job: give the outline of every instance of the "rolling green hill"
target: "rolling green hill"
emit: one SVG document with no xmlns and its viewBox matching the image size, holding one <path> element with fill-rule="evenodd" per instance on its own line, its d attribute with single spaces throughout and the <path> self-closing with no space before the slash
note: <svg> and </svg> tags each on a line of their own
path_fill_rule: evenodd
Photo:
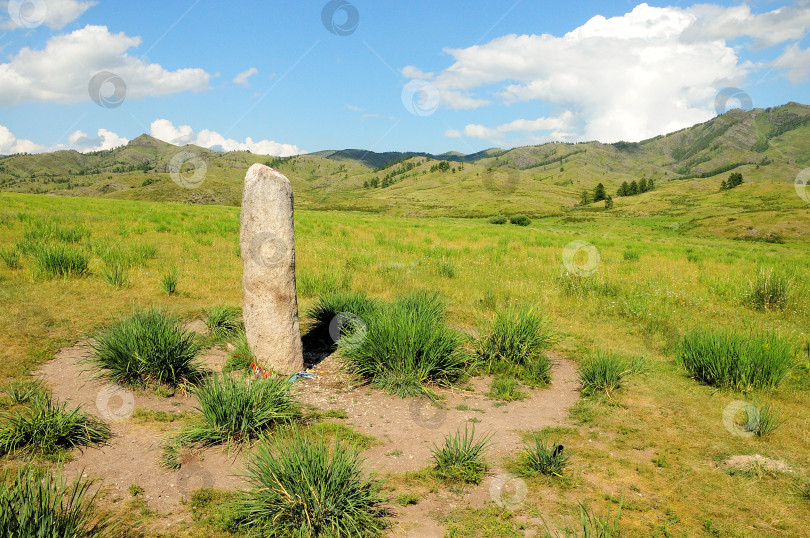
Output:
<svg viewBox="0 0 810 538">
<path fill-rule="evenodd" d="M 362 150 L 325 151 L 288 158 L 276 158 L 243 152 L 222 153 L 194 146 L 177 147 L 143 134 L 121 148 L 86 154 L 70 151 L 33 155 L 11 155 L 0 159 L 0 190 L 66 196 L 96 196 L 120 199 L 170 201 L 204 204 L 239 205 L 245 169 L 258 161 L 283 171 L 293 183 L 298 208 L 353 210 L 401 215 L 481 217 L 497 214 L 525 213 L 533 217 L 571 215 L 575 218 L 591 218 L 604 210 L 602 203 L 579 206 L 582 190 L 592 190 L 600 181 L 615 198 L 613 213 L 626 216 L 671 215 L 690 221 L 689 228 L 711 226 L 715 233 L 759 238 L 757 227 L 777 213 L 795 212 L 796 230 L 782 230 L 787 237 L 804 236 L 807 203 L 795 194 L 793 182 L 799 172 L 810 165 L 810 106 L 792 103 L 772 109 L 732 110 L 705 123 L 637 143 L 555 143 L 504 150 L 492 149 L 473 154 L 378 153 Z M 619 185 L 643 178 L 655 180 L 656 190 L 635 196 L 615 197 Z M 180 181 L 173 181 L 169 163 L 182 151 L 196 159 L 182 167 Z M 720 192 L 719 185 L 732 171 L 742 173 L 746 183 L 735 189 Z M 183 184 L 204 161 L 206 170 L 200 170 L 201 184 L 186 189 Z M 734 215 L 736 224 L 729 226 L 716 221 Z"/>
</svg>

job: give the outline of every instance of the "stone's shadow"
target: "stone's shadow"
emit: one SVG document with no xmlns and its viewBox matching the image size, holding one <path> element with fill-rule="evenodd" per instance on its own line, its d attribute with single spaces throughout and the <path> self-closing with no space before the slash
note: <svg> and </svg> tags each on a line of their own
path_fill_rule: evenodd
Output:
<svg viewBox="0 0 810 538">
<path fill-rule="evenodd" d="M 302 337 L 304 365 L 307 369 L 315 367 L 334 353 L 337 349 L 337 345 L 330 336 L 328 332 L 310 328 Z"/>
</svg>

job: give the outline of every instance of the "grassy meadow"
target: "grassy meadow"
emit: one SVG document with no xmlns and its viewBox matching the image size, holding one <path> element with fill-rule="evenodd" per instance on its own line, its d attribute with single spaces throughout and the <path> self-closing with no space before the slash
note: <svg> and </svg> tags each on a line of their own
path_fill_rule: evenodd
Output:
<svg viewBox="0 0 810 538">
<path fill-rule="evenodd" d="M 351 289 L 385 301 L 416 291 L 438 292 L 447 302 L 450 325 L 475 335 L 501 308 L 531 306 L 544 315 L 557 337 L 551 349 L 583 366 L 598 356 L 617 356 L 631 372 L 616 391 L 590 391 L 572 410 L 569 427 L 553 433 L 571 453 L 562 478 L 538 473 L 525 478 L 528 493 L 524 505 L 516 508 L 457 509 L 452 526 L 460 537 L 472 528 L 495 535 L 522 535 L 521 518 L 541 515 L 549 521 L 573 513 L 581 502 L 600 514 L 621 503 L 620 529 L 628 536 L 799 536 L 810 523 L 810 500 L 805 492 L 810 478 L 810 272 L 810 251 L 805 243 L 787 238 L 781 243 L 734 240 L 719 227 L 702 226 L 699 237 L 679 214 L 626 217 L 601 212 L 536 219 L 528 226 L 489 224 L 486 219 L 410 218 L 354 212 L 296 211 L 296 255 L 299 308 L 302 315 L 323 293 Z M 139 307 L 160 307 L 184 319 L 200 318 L 204 310 L 219 305 L 241 305 L 241 261 L 238 245 L 239 207 L 231 207 L 0 193 L 0 385 L 21 379 L 64 346 L 76 343 Z M 728 331 L 761 350 L 777 339 L 788 351 L 792 368 L 775 388 L 742 382 L 717 387 L 695 380 L 680 359 L 684 336 L 699 331 Z M 734 400 L 756 401 L 777 408 L 784 423 L 766 436 L 735 437 L 723 424 L 723 410 Z M 763 469 L 735 473 L 722 464 L 729 456 L 759 454 L 788 463 L 791 473 Z M 563 265 L 565 247 L 578 239 L 594 245 L 599 256 L 584 273 Z M 68 267 L 55 267 L 41 247 L 46 240 L 79 258 Z M 169 294 L 163 281 L 174 272 L 177 287 Z M 775 228 L 791 225 L 774 213 L 769 219 Z M 585 264 L 581 251 L 572 254 L 575 269 Z M 192 526 L 189 536 L 213 531 Z M 716 218 L 707 208 L 705 219 Z"/>
</svg>

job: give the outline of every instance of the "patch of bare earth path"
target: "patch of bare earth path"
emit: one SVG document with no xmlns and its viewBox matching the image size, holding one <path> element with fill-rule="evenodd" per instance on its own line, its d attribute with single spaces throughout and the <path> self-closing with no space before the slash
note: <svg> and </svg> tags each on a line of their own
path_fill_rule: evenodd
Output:
<svg viewBox="0 0 810 538">
<path fill-rule="evenodd" d="M 529 398 L 505 404 L 487 398 L 490 378 L 481 376 L 470 381 L 473 390 L 435 390 L 443 398 L 438 408 L 425 399 L 401 398 L 364 385 L 352 385 L 333 354 L 310 370 L 317 375 L 296 382 L 296 394 L 300 401 L 323 410 L 344 410 L 349 417 L 343 421 L 361 433 L 375 437 L 378 442 L 363 453 L 367 470 L 378 473 L 381 477 L 419 470 L 430 464 L 430 450 L 434 443 L 441 444 L 445 436 L 468 424 L 475 427 L 477 436 L 492 434 L 492 444 L 487 454 L 493 466 L 480 485 L 465 487 L 461 493 L 452 493 L 444 488 L 432 493 L 425 491 L 417 506 L 392 506 L 396 515 L 392 536 L 443 536 L 445 526 L 435 518 L 462 507 L 483 507 L 491 500 L 490 489 L 493 479 L 503 471 L 498 465 L 504 457 L 516 455 L 522 446 L 521 431 L 565 424 L 570 409 L 578 399 L 577 373 L 573 363 L 551 353 L 552 381 L 549 387 L 541 389 L 521 389 L 529 393 Z M 42 365 L 35 373 L 53 392 L 54 398 L 82 408 L 103 418 L 112 426 L 113 437 L 106 445 L 75 452 L 74 458 L 63 467 L 68 477 L 83 473 L 88 477 L 101 479 L 105 491 L 104 502 L 116 503 L 130 500 L 129 485 L 141 486 L 146 504 L 159 515 L 151 530 L 164 531 L 186 525 L 191 517 L 182 499 L 201 486 L 236 490 L 243 482 L 239 475 L 244 467 L 245 453 L 229 454 L 222 448 L 207 449 L 197 456 L 188 456 L 179 471 L 170 471 L 160 466 L 161 445 L 178 425 L 135 420 L 126 407 L 133 405 L 117 394 L 108 397 L 104 390 L 110 383 L 97 380 L 85 362 L 92 350 L 86 341 L 62 350 L 50 361 Z M 136 409 L 175 413 L 192 412 L 198 403 L 193 396 L 181 395 L 162 397 L 146 391 L 131 391 Z M 219 373 L 228 354 L 220 349 L 210 349 L 202 357 L 207 368 Z"/>
</svg>

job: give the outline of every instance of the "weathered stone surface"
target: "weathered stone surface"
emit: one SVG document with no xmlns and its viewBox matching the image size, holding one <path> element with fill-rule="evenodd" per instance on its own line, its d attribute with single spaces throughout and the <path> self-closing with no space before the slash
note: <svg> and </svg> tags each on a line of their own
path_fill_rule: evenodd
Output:
<svg viewBox="0 0 810 538">
<path fill-rule="evenodd" d="M 246 174 L 241 211 L 241 223 L 240 244 L 243 262 L 243 313 L 248 344 L 262 368 L 289 374 L 301 371 L 303 367 L 303 354 L 298 315 L 295 275 L 295 260 L 292 187 L 289 181 L 282 173 L 261 164 L 254 164 Z"/>
</svg>

